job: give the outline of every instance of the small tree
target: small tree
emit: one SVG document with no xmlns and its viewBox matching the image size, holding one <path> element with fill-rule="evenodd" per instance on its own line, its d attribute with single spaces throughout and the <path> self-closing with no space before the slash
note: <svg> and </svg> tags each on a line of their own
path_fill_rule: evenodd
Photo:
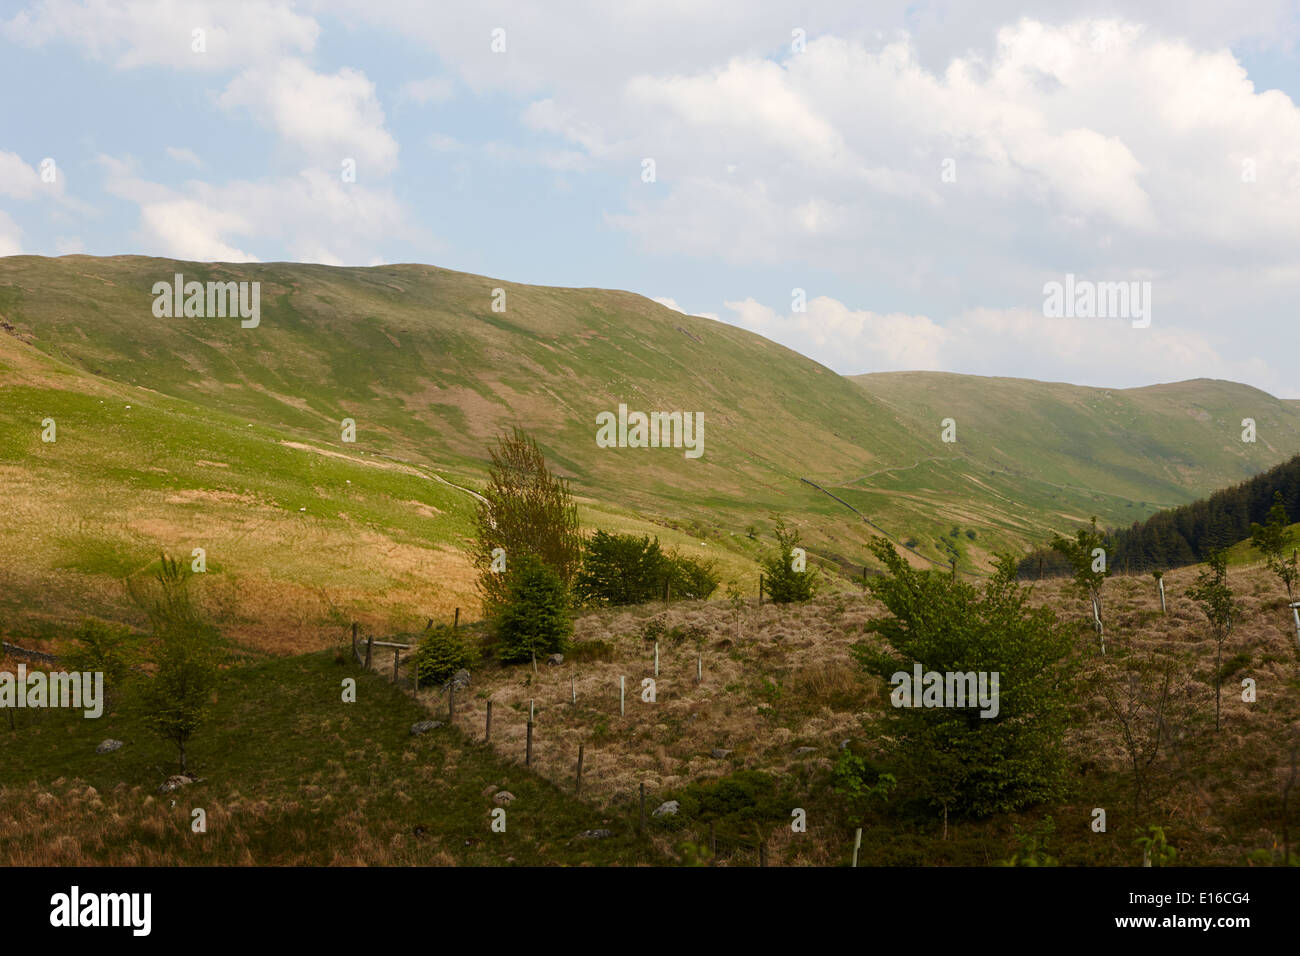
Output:
<svg viewBox="0 0 1300 956">
<path fill-rule="evenodd" d="M 800 536 L 797 529 L 788 529 L 782 516 L 774 516 L 775 522 L 774 534 L 777 540 L 777 546 L 762 563 L 765 575 L 764 589 L 774 603 L 786 603 L 806 601 L 815 595 L 819 582 L 816 571 L 806 569 L 806 556 L 799 546 Z"/>
<path fill-rule="evenodd" d="M 703 600 L 708 599 L 717 589 L 720 582 L 714 560 L 703 560 L 684 555 L 675 550 L 664 554 L 664 569 L 673 594 L 682 599 Z"/>
<path fill-rule="evenodd" d="M 597 530 L 586 543 L 574 588 L 576 598 L 584 604 L 618 606 L 634 605 L 650 601 L 661 595 L 667 572 L 664 557 L 657 538 L 652 541 L 648 535 L 640 537 Z"/>
<path fill-rule="evenodd" d="M 217 633 L 191 599 L 188 588 L 189 574 L 184 565 L 163 555 L 160 569 L 154 576 L 152 589 L 130 584 L 132 595 L 150 617 L 152 628 L 152 648 L 148 659 L 153 667 L 153 676 L 141 678 L 136 701 L 143 721 L 156 735 L 177 744 L 181 773 L 187 773 L 187 748 L 189 741 L 210 714 L 212 696 L 219 674 L 220 656 Z"/>
<path fill-rule="evenodd" d="M 1063 555 L 1069 563 L 1076 583 L 1082 592 L 1092 603 L 1094 624 L 1100 640 L 1102 654 L 1105 655 L 1105 642 L 1102 618 L 1101 593 L 1105 579 L 1111 575 L 1104 546 L 1104 537 L 1098 529 L 1094 515 L 1089 528 L 1079 528 L 1073 540 L 1055 534 L 1051 543 L 1052 549 Z"/>
<path fill-rule="evenodd" d="M 1294 602 L 1294 590 L 1300 570 L 1297 561 L 1292 533 L 1282 493 L 1277 490 L 1266 524 L 1251 523 L 1251 545 L 1264 556 L 1268 569 L 1279 577 L 1286 588 L 1289 602 Z"/>
<path fill-rule="evenodd" d="M 1215 684 L 1215 730 L 1219 730 L 1221 725 L 1222 649 L 1231 632 L 1236 609 L 1233 598 L 1233 593 L 1227 581 L 1227 560 L 1225 552 L 1212 548 L 1207 555 L 1206 566 L 1188 593 L 1202 608 L 1208 619 L 1216 645 Z"/>
<path fill-rule="evenodd" d="M 557 573 L 535 556 L 526 555 L 516 562 L 509 578 L 505 604 L 497 617 L 498 654 L 502 663 L 536 662 L 537 656 L 566 651 L 573 630 L 568 589 Z"/>
<path fill-rule="evenodd" d="M 489 481 L 475 515 L 477 534 L 470 548 L 471 561 L 479 571 L 479 587 L 486 616 L 494 616 L 505 600 L 510 565 L 531 554 L 552 568 L 566 587 L 571 587 L 581 561 L 582 545 L 577 508 L 569 492 L 567 482 L 552 475 L 536 442 L 518 427 L 511 434 L 501 436 L 490 450 Z M 500 572 L 501 558 L 505 563 L 505 572 Z"/>
<path fill-rule="evenodd" d="M 1009 811 L 1062 796 L 1068 776 L 1063 740 L 1074 675 L 1071 640 L 1050 609 L 1029 607 L 1028 594 L 1017 585 L 1014 558 L 1000 557 L 994 574 L 981 591 L 945 572 L 913 569 L 885 538 L 876 538 L 870 547 L 887 571 L 867 584 L 889 613 L 867 624 L 867 630 L 883 637 L 887 650 L 861 643 L 852 649 L 863 668 L 891 684 L 901 675 L 911 678 L 916 664 L 948 681 L 947 674 L 984 675 L 997 703 L 996 713 L 983 716 L 980 705 L 968 699 L 965 706 L 887 706 L 881 736 L 887 753 L 900 769 L 897 777 L 942 811 L 946 820 L 949 810 L 979 815 Z"/>
<path fill-rule="evenodd" d="M 448 625 L 438 625 L 427 630 L 419 642 L 414 661 L 420 685 L 442 685 L 449 681 L 457 671 L 468 667 L 473 656 L 469 647 L 462 639 L 459 630 Z"/>
<path fill-rule="evenodd" d="M 139 660 L 139 650 L 129 629 L 125 626 L 86 617 L 70 635 L 76 644 L 63 656 L 63 663 L 69 670 L 104 674 L 106 705 L 108 710 L 130 677 Z"/>
</svg>

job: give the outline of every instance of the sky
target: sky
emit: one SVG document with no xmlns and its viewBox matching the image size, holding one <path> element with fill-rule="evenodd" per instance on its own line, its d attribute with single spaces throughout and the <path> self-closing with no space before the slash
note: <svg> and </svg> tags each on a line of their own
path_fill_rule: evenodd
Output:
<svg viewBox="0 0 1300 956">
<path fill-rule="evenodd" d="M 527 284 L 630 289 L 678 309 L 748 328 L 845 373 L 924 369 L 1125 387 L 1204 377 L 1242 381 L 1284 398 L 1300 397 L 1300 60 L 1300 2 L 1243 2 L 778 2 L 763 0 L 586 0 L 435 2 L 424 0 L 0 0 L 0 255 L 142 254 L 208 261 L 294 261 L 352 265 L 415 261 Z M 1116 309 L 1051 313 L 1046 289 L 1070 283 L 1131 283 L 1150 307 L 1142 322 Z"/>
</svg>

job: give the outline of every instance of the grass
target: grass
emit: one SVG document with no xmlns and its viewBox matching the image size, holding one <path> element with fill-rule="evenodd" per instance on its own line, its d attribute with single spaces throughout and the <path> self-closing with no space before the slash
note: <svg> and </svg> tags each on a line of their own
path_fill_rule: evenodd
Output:
<svg viewBox="0 0 1300 956">
<path fill-rule="evenodd" d="M 561 861 L 573 865 L 632 865 L 664 861 L 656 847 L 636 837 L 636 820 L 631 814 L 591 808 L 554 785 L 448 727 L 411 737 L 409 725 L 428 716 L 420 706 L 380 677 L 337 663 L 332 651 L 242 664 L 224 672 L 212 718 L 190 746 L 190 767 L 203 781 L 162 797 L 157 785 L 176 768 L 174 747 L 148 735 L 136 720 L 120 712 L 89 721 L 60 711 L 22 711 L 16 731 L 0 723 L 5 759 L 0 768 L 0 860 L 10 865 L 537 865 Z M 506 809 L 506 833 L 491 833 L 489 785 L 510 790 L 517 799 Z M 340 684 L 346 676 L 358 679 L 357 703 L 343 704 Z M 126 741 L 122 749 L 99 756 L 94 747 L 106 737 Z M 191 832 L 192 809 L 207 811 L 207 833 Z M 608 839 L 580 839 L 583 830 L 612 829 Z"/>
</svg>

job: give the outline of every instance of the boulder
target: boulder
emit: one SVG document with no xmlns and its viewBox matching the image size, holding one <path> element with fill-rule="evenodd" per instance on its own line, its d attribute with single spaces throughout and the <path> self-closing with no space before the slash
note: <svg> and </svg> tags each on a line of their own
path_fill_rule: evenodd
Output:
<svg viewBox="0 0 1300 956">
<path fill-rule="evenodd" d="M 508 806 L 515 800 L 515 796 L 509 791 L 502 790 L 494 794 L 492 800 L 499 806 Z"/>
<path fill-rule="evenodd" d="M 547 661 L 547 666 L 559 666 L 563 664 L 564 656 L 562 653 L 555 653 L 550 655 Z"/>
<path fill-rule="evenodd" d="M 443 722 L 432 720 L 425 720 L 413 724 L 410 729 L 410 735 L 420 735 L 443 726 Z"/>
<path fill-rule="evenodd" d="M 817 748 L 809 746 L 801 746 L 795 750 L 795 754 L 801 755 L 816 752 Z"/>
<path fill-rule="evenodd" d="M 653 811 L 653 816 L 657 816 L 675 815 L 679 810 L 680 806 L 679 801 L 671 800 L 663 803 Z"/>
<path fill-rule="evenodd" d="M 711 751 L 711 756 L 715 759 L 726 759 L 733 752 L 731 749 L 715 748 Z"/>
<path fill-rule="evenodd" d="M 471 678 L 470 672 L 466 669 L 461 669 L 456 672 L 451 680 L 452 687 L 459 689 L 469 686 Z"/>
<path fill-rule="evenodd" d="M 102 754 L 112 752 L 125 745 L 122 741 L 111 739 L 106 739 L 96 747 L 96 753 Z"/>
<path fill-rule="evenodd" d="M 159 789 L 159 794 L 168 794 L 180 789 L 185 786 L 193 783 L 198 782 L 198 778 L 189 775 L 181 774 L 169 776 L 160 786 Z"/>
<path fill-rule="evenodd" d="M 612 836 L 612 831 L 608 829 L 595 829 L 583 831 L 580 835 L 581 838 L 588 839 L 604 839 Z"/>
</svg>

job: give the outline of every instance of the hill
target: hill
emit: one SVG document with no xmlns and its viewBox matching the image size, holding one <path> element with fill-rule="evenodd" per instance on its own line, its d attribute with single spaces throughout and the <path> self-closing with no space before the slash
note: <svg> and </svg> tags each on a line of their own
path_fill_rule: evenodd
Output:
<svg viewBox="0 0 1300 956">
<path fill-rule="evenodd" d="M 321 627 L 357 619 L 374 630 L 406 630 L 461 607 L 471 618 L 477 605 L 463 549 L 490 439 L 515 423 L 534 433 L 556 471 L 570 479 L 587 526 L 659 535 L 666 545 L 715 559 L 736 590 L 751 594 L 772 511 L 789 514 L 815 561 L 859 575 L 867 537 L 878 529 L 914 549 L 913 560 L 982 570 L 995 550 L 1018 549 L 1089 513 L 1124 524 L 1274 465 L 1300 444 L 1298 406 L 1232 383 L 1200 381 L 1124 391 L 930 373 L 898 373 L 848 378 L 745 330 L 679 313 L 628 292 L 526 286 L 419 265 L 346 268 L 293 264 L 205 264 L 139 257 L 0 258 L 0 469 L 14 517 L 0 529 L 0 608 L 17 638 L 41 640 L 81 613 L 128 618 L 118 580 L 167 552 L 184 556 L 204 547 L 219 621 L 236 642 L 288 651 L 322 646 Z M 597 414 L 629 410 L 701 412 L 705 453 L 692 459 L 680 448 L 602 448 L 595 442 Z M 260 320 L 155 316 L 154 283 L 170 284 L 177 273 L 187 281 L 259 282 Z M 1239 420 L 1257 419 L 1259 443 L 1238 442 Z M 956 419 L 957 443 L 942 442 L 940 420 Z M 56 422 L 57 441 L 41 441 L 46 418 Z M 355 421 L 355 442 L 343 441 L 343 420 Z"/>
</svg>

